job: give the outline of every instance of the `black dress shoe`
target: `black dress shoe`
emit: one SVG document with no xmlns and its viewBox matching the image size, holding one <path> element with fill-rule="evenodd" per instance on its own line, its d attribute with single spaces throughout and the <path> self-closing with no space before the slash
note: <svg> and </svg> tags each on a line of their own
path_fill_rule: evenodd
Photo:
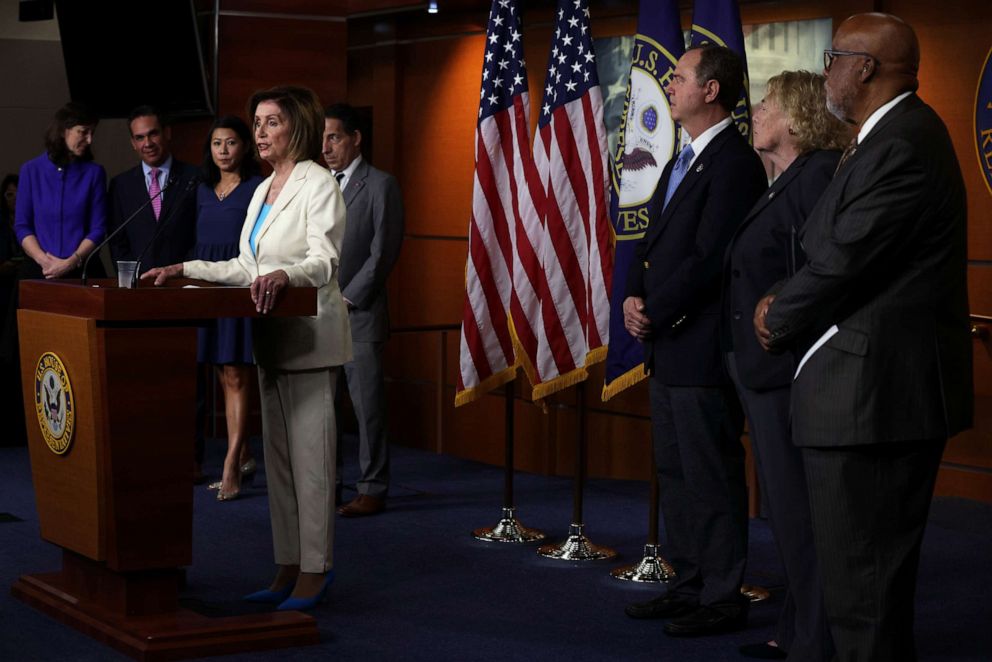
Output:
<svg viewBox="0 0 992 662">
<path fill-rule="evenodd" d="M 646 602 L 629 604 L 625 608 L 625 612 L 629 617 L 639 619 L 653 619 L 677 617 L 687 614 L 696 609 L 697 605 L 684 596 L 667 593 L 659 597 Z"/>
<path fill-rule="evenodd" d="M 747 613 L 746 608 L 734 605 L 723 609 L 710 606 L 699 606 L 690 613 L 665 623 L 664 630 L 668 635 L 687 637 L 701 636 L 736 631 L 745 627 Z"/>
<path fill-rule="evenodd" d="M 771 660 L 786 659 L 788 656 L 787 652 L 776 646 L 771 645 L 766 642 L 759 642 L 761 643 L 748 644 L 740 646 L 739 651 L 742 656 L 754 659 L 767 659 Z"/>
</svg>

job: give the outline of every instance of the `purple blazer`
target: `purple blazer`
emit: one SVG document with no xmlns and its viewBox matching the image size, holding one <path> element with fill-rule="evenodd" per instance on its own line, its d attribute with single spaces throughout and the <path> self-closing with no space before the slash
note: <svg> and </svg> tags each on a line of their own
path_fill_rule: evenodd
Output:
<svg viewBox="0 0 992 662">
<path fill-rule="evenodd" d="M 107 214 L 106 175 L 104 168 L 96 163 L 75 161 L 66 166 L 59 167 L 50 161 L 46 153 L 23 164 L 20 171 L 14 228 L 18 242 L 22 244 L 25 237 L 34 235 L 43 250 L 60 258 L 71 256 L 85 237 L 98 244 L 105 235 Z"/>
</svg>

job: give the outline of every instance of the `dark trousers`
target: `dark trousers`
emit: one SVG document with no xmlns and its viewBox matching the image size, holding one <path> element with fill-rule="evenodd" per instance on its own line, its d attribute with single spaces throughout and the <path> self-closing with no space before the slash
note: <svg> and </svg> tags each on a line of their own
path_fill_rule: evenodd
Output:
<svg viewBox="0 0 992 662">
<path fill-rule="evenodd" d="M 650 385 L 650 396 L 653 442 L 660 492 L 660 499 L 668 543 L 668 557 L 678 575 L 669 589 L 700 605 L 742 608 L 747 603 L 739 591 L 746 562 L 747 536 L 747 504 L 744 471 L 744 452 L 740 439 L 744 417 L 732 387 L 667 386 L 652 378 Z"/>
<path fill-rule="evenodd" d="M 758 391 L 744 386 L 740 381 L 733 354 L 727 354 L 727 367 L 739 395 L 748 423 L 751 446 L 759 474 L 763 505 L 772 529 L 786 579 L 786 592 L 775 638 L 780 647 L 789 653 L 788 659 L 805 662 L 828 662 L 834 651 L 823 603 L 822 587 L 814 543 L 805 470 L 801 450 L 792 443 L 789 415 L 791 390 L 789 386 Z"/>
<path fill-rule="evenodd" d="M 913 631 L 915 589 L 921 543 L 945 439 L 927 441 L 826 448 L 803 448 L 809 490 L 814 534 L 823 582 L 825 607 L 839 662 L 912 662 L 917 659 Z"/>
</svg>

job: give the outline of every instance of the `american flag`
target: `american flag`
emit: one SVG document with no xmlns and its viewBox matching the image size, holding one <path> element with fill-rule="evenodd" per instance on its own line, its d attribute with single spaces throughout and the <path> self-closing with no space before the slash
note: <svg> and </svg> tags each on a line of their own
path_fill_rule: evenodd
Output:
<svg viewBox="0 0 992 662">
<path fill-rule="evenodd" d="M 607 189 L 607 140 L 603 117 L 603 106 L 590 30 L 588 0 L 559 0 L 556 23 L 538 124 L 539 137 L 534 146 L 534 158 L 547 196 L 543 213 L 545 233 L 541 255 L 547 290 L 540 292 L 542 315 L 536 364 L 539 377 L 532 396 L 537 400 L 587 378 L 586 367 L 605 358 L 609 337 L 609 296 L 612 274 L 612 229 L 609 217 Z"/>
<path fill-rule="evenodd" d="M 515 377 L 518 360 L 532 377 L 533 365 L 523 357 L 536 354 L 537 336 L 533 327 L 540 320 L 539 284 L 543 278 L 538 249 L 542 236 L 541 219 L 537 211 L 544 197 L 531 152 L 529 126 L 529 99 L 518 0 L 494 0 L 490 13 L 482 75 L 475 148 L 476 162 L 466 275 L 466 291 L 460 347 L 460 369 L 455 405 L 466 404 Z"/>
</svg>

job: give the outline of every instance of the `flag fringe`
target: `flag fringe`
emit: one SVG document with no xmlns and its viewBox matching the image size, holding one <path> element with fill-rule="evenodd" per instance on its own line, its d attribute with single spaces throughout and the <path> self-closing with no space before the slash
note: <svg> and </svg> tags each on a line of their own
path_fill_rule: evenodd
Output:
<svg viewBox="0 0 992 662">
<path fill-rule="evenodd" d="M 580 367 L 546 382 L 534 386 L 532 396 L 533 400 L 538 401 L 559 391 L 579 383 L 587 379 L 588 373 L 584 367 Z"/>
<path fill-rule="evenodd" d="M 455 394 L 455 407 L 459 407 L 474 401 L 482 397 L 492 390 L 513 380 L 516 376 L 517 365 L 513 365 L 499 372 L 489 376 L 478 385 L 464 390 Z"/>
<path fill-rule="evenodd" d="M 512 316 L 511 314 L 508 318 L 508 324 L 516 356 L 516 363 L 524 372 L 532 386 L 537 382 L 537 373 L 527 353 L 524 349 L 516 331 Z"/>
<path fill-rule="evenodd" d="M 644 371 L 643 363 L 641 363 L 621 375 L 608 384 L 604 383 L 602 394 L 602 401 L 606 402 L 623 391 L 635 385 L 648 377 Z"/>
<path fill-rule="evenodd" d="M 608 352 L 608 345 L 603 345 L 588 352 L 585 361 L 585 368 L 603 361 L 606 359 Z"/>
</svg>

